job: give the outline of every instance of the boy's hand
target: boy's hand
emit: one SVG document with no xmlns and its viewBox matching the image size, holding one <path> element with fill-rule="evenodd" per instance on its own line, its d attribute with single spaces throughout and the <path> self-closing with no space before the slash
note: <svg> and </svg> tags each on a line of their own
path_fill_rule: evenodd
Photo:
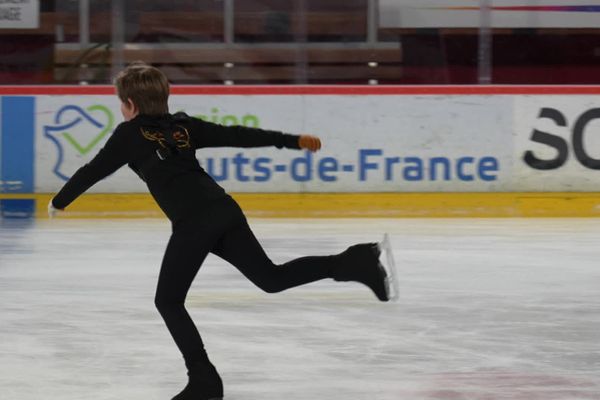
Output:
<svg viewBox="0 0 600 400">
<path fill-rule="evenodd" d="M 306 149 L 312 152 L 314 152 L 318 151 L 321 147 L 321 142 L 319 138 L 315 136 L 307 135 L 300 135 L 299 140 L 299 147 L 302 149 Z"/>
<path fill-rule="evenodd" d="M 53 206 L 52 200 L 52 198 L 48 204 L 48 215 L 50 219 L 54 218 L 56 215 L 58 211 L 63 211 L 60 209 L 58 209 Z"/>
</svg>

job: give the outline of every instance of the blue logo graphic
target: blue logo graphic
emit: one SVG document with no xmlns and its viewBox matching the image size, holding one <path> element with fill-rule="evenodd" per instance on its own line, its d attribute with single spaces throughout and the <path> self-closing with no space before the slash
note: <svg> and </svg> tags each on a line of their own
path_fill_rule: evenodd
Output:
<svg viewBox="0 0 600 400">
<path fill-rule="evenodd" d="M 57 160 L 53 168 L 53 172 L 62 180 L 67 181 L 74 171 L 64 171 L 64 164 L 67 154 L 73 154 L 81 156 L 85 156 L 93 149 L 112 131 L 114 123 L 114 118 L 112 112 L 106 107 L 102 105 L 94 105 L 84 109 L 75 105 L 68 105 L 61 108 L 56 114 L 54 120 L 54 125 L 45 125 L 43 128 L 45 137 L 52 141 L 56 146 L 58 150 L 58 155 Z"/>
</svg>

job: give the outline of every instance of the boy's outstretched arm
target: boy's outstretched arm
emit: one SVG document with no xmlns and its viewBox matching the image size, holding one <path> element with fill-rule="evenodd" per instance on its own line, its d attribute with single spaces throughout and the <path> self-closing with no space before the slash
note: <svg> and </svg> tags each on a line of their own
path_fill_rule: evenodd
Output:
<svg viewBox="0 0 600 400">
<path fill-rule="evenodd" d="M 105 145 L 93 159 L 87 164 L 78 169 L 75 173 L 50 202 L 49 207 L 49 215 L 51 216 L 58 210 L 62 210 L 93 185 L 107 176 L 113 173 L 122 166 L 127 163 L 127 144 L 124 140 L 124 134 L 117 128 Z"/>
<path fill-rule="evenodd" d="M 321 148 L 321 143 L 319 138 L 309 135 L 296 135 L 275 131 L 239 126 L 225 126 L 212 123 L 197 119 L 193 119 L 194 123 L 194 128 L 191 135 L 196 148 L 213 147 L 263 147 L 274 146 L 278 148 L 305 149 L 315 152 Z"/>
</svg>

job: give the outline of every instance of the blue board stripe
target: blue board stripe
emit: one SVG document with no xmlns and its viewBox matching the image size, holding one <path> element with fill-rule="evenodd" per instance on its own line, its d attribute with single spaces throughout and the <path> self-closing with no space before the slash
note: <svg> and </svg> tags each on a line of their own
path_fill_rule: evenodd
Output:
<svg viewBox="0 0 600 400">
<path fill-rule="evenodd" d="M 0 199 L 0 217 L 5 218 L 30 218 L 35 217 L 35 199 Z"/>
<path fill-rule="evenodd" d="M 34 189 L 34 148 L 35 126 L 35 98 L 30 96 L 3 96 L 1 100 L 1 138 L 0 179 L 3 183 L 0 187 L 0 191 L 7 193 L 32 193 Z"/>
</svg>

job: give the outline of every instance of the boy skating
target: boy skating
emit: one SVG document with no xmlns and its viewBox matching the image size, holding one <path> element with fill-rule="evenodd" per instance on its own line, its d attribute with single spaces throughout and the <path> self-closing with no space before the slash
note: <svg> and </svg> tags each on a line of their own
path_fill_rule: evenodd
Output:
<svg viewBox="0 0 600 400">
<path fill-rule="evenodd" d="M 208 357 L 199 333 L 184 306 L 185 298 L 194 278 L 208 253 L 216 254 L 233 265 L 258 287 L 270 294 L 326 278 L 342 281 L 356 281 L 367 285 L 381 301 L 388 301 L 392 293 L 389 274 L 379 261 L 381 247 L 375 243 L 354 245 L 338 255 L 304 257 L 279 265 L 272 263 L 253 234 L 240 207 L 200 166 L 195 157 L 195 149 L 210 147 L 274 147 L 318 151 L 322 145 L 318 137 L 307 135 L 295 135 L 246 127 L 225 127 L 190 117 L 182 113 L 168 114 L 169 84 L 164 74 L 158 69 L 139 63 L 122 71 L 115 80 L 125 122 L 119 125 L 104 147 L 91 162 L 80 168 L 49 203 L 49 214 L 64 209 L 88 188 L 126 164 L 145 181 L 153 197 L 172 223 L 172 234 L 163 259 L 156 292 L 155 303 L 183 357 L 188 371 L 189 383 L 173 400 L 199 400 L 222 399 L 223 386 L 220 376 Z"/>
</svg>

